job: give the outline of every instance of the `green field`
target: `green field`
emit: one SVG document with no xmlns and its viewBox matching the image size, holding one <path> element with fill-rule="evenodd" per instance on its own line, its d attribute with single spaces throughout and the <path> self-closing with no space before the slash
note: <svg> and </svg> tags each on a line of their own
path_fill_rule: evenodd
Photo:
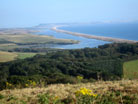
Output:
<svg viewBox="0 0 138 104">
<path fill-rule="evenodd" d="M 138 79 L 138 60 L 134 60 L 134 61 L 125 62 L 124 65 L 124 78 L 127 79 Z"/>
<path fill-rule="evenodd" d="M 17 59 L 23 59 L 35 56 L 37 53 L 16 53 L 18 54 Z"/>
</svg>

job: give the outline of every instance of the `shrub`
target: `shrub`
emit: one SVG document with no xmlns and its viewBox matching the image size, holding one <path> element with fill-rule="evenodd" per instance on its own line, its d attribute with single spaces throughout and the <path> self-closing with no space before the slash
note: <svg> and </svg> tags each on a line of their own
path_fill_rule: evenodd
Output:
<svg viewBox="0 0 138 104">
<path fill-rule="evenodd" d="M 83 77 L 81 76 L 77 76 L 77 78 L 79 82 L 80 83 L 83 79 Z"/>
<path fill-rule="evenodd" d="M 84 88 L 81 88 L 81 89 L 75 92 L 76 98 L 76 100 L 77 104 L 91 104 L 97 96 L 97 94 L 94 94 L 92 91 L 92 90 Z"/>
<path fill-rule="evenodd" d="M 4 95 L 0 94 L 0 100 L 4 98 Z"/>
<path fill-rule="evenodd" d="M 50 95 L 47 93 L 46 94 L 38 95 L 38 102 L 41 104 L 62 104 L 61 101 L 58 96 L 54 96 Z"/>
</svg>

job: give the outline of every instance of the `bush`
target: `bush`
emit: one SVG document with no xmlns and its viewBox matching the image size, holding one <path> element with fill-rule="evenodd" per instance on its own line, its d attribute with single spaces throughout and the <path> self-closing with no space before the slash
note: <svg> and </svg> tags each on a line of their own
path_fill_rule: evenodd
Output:
<svg viewBox="0 0 138 104">
<path fill-rule="evenodd" d="M 0 100 L 4 98 L 5 98 L 4 95 L 0 94 Z"/>
<path fill-rule="evenodd" d="M 60 99 L 56 96 L 49 95 L 47 92 L 46 94 L 38 95 L 38 102 L 41 104 L 62 104 Z"/>
<path fill-rule="evenodd" d="M 92 90 L 84 88 L 81 88 L 81 89 L 75 92 L 76 98 L 76 103 L 79 104 L 92 104 L 96 98 L 97 96 L 97 94 L 94 94 L 92 91 Z"/>
</svg>

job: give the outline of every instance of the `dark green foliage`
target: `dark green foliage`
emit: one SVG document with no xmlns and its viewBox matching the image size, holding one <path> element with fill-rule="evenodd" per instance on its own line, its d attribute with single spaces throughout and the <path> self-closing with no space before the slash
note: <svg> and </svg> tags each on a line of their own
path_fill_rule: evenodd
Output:
<svg viewBox="0 0 138 104">
<path fill-rule="evenodd" d="M 34 53 L 45 52 L 45 53 L 54 52 L 62 50 L 63 49 L 59 49 L 45 48 L 29 48 L 25 47 L 27 48 L 16 48 L 8 50 L 10 52 L 28 52 L 32 53 L 33 52 Z"/>
<path fill-rule="evenodd" d="M 68 97 L 62 100 L 63 104 L 71 104 L 76 103 L 76 98 L 75 100 L 72 96 L 68 96 Z"/>
<path fill-rule="evenodd" d="M 131 96 L 125 95 L 127 96 L 123 96 L 122 99 L 124 100 L 124 104 L 135 104 L 133 103 L 134 99 L 134 98 L 129 97 Z"/>
<path fill-rule="evenodd" d="M 38 95 L 38 100 L 39 104 L 65 104 L 63 103 L 62 103 L 60 99 L 57 97 L 50 95 L 47 93 L 46 94 Z"/>
<path fill-rule="evenodd" d="M 111 80 L 117 80 L 122 78 L 123 72 L 123 62 L 128 60 L 137 59 L 138 59 L 138 45 L 137 43 L 133 44 L 119 43 L 121 44 L 108 44 L 100 46 L 97 48 L 90 48 L 71 50 L 65 50 L 47 53 L 46 55 L 37 55 L 32 58 L 30 58 L 23 60 L 18 60 L 10 62 L 0 64 L 0 83 L 6 82 L 7 80 L 13 84 L 24 83 L 25 83 L 25 81 L 31 77 L 36 76 L 40 76 L 35 78 L 39 79 L 37 80 L 32 78 L 31 80 L 38 82 L 42 79 L 43 80 L 48 84 L 55 83 L 77 83 L 77 79 L 75 77 L 79 75 L 83 76 L 86 79 L 93 79 L 98 80 L 96 79 Z"/>
<path fill-rule="evenodd" d="M 26 83 L 27 83 L 28 80 L 32 80 L 33 81 L 38 82 L 43 79 L 43 77 L 38 75 L 33 75 L 35 76 L 26 76 L 28 77 L 24 76 L 12 76 L 8 77 L 8 79 L 7 80 L 11 83 L 15 85 L 17 85 L 22 84 L 22 85 Z"/>
<path fill-rule="evenodd" d="M 13 42 L 8 41 L 4 39 L 0 39 L 0 44 L 2 44 L 13 43 Z"/>
<path fill-rule="evenodd" d="M 41 104 L 137 104 L 137 97 L 135 95 L 131 94 L 131 96 L 129 95 L 123 94 L 123 93 L 119 91 L 115 92 L 109 91 L 108 92 L 104 92 L 104 94 L 99 94 L 95 97 L 87 95 L 82 95 L 74 97 L 75 96 L 70 95 L 69 94 L 66 98 L 62 99 L 56 96 L 54 96 L 50 93 L 49 93 L 38 95 L 38 102 Z"/>
<path fill-rule="evenodd" d="M 0 100 L 4 98 L 4 97 L 1 93 L 0 96 Z"/>
</svg>

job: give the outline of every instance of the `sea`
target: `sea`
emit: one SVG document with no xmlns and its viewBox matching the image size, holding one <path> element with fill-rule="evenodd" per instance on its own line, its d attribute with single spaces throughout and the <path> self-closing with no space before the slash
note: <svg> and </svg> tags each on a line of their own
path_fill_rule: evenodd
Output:
<svg viewBox="0 0 138 104">
<path fill-rule="evenodd" d="M 60 29 L 69 31 L 74 32 L 83 33 L 91 35 L 101 36 L 117 38 L 132 40 L 137 40 L 138 42 L 138 23 L 92 23 L 90 24 L 73 24 L 64 26 L 59 28 Z M 46 29 L 39 34 L 43 35 L 45 35 L 44 34 L 52 36 L 56 38 L 68 39 L 77 40 L 81 42 L 79 44 L 67 45 L 56 45 L 50 48 L 54 48 L 71 49 L 77 49 L 89 47 L 89 48 L 98 47 L 100 45 L 111 43 L 111 42 L 104 41 L 92 39 L 85 38 L 62 33 L 58 33 L 50 29 Z"/>
</svg>

